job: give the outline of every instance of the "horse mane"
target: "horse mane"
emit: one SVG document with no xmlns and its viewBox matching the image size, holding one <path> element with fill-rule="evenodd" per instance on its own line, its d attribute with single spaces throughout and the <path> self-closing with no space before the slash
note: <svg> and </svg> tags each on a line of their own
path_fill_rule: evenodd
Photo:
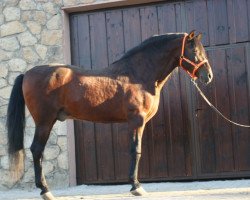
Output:
<svg viewBox="0 0 250 200">
<path fill-rule="evenodd" d="M 116 62 L 127 58 L 133 55 L 134 55 L 138 52 L 142 51 L 149 46 L 160 43 L 161 45 L 163 42 L 165 43 L 173 39 L 175 39 L 183 36 L 185 34 L 183 33 L 167 33 L 169 34 L 164 34 L 151 36 L 151 37 L 145 40 L 140 44 L 126 52 L 119 60 L 115 61 Z"/>
</svg>

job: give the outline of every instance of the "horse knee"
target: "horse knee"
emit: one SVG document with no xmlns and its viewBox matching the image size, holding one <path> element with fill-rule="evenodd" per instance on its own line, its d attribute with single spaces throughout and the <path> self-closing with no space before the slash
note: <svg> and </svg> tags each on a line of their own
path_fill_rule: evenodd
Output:
<svg viewBox="0 0 250 200">
<path fill-rule="evenodd" d="M 145 119 L 142 115 L 138 114 L 134 115 L 130 115 L 129 118 L 129 124 L 132 129 L 136 128 L 141 127 L 145 124 Z"/>
<path fill-rule="evenodd" d="M 138 115 L 135 119 L 135 123 L 137 127 L 142 127 L 144 125 L 145 121 L 144 117 L 140 115 Z"/>
</svg>

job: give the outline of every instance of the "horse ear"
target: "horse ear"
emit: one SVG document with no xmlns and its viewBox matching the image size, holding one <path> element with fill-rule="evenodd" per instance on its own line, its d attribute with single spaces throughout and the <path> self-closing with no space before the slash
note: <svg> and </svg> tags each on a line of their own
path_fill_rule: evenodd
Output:
<svg viewBox="0 0 250 200">
<path fill-rule="evenodd" d="M 200 33 L 195 37 L 200 41 L 201 41 L 202 37 L 202 33 Z"/>
<path fill-rule="evenodd" d="M 191 31 L 188 35 L 188 40 L 192 40 L 194 38 L 195 34 L 195 30 Z"/>
</svg>

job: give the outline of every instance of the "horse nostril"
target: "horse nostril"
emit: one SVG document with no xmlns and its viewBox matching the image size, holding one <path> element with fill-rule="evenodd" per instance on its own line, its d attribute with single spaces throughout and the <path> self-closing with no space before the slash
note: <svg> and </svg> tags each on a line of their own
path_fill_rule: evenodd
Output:
<svg viewBox="0 0 250 200">
<path fill-rule="evenodd" d="M 211 74 L 208 74 L 208 78 L 211 79 L 212 78 Z"/>
</svg>

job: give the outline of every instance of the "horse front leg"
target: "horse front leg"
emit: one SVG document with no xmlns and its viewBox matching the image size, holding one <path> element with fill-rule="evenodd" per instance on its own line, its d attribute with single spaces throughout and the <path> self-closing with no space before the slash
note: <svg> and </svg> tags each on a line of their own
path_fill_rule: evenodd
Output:
<svg viewBox="0 0 250 200">
<path fill-rule="evenodd" d="M 130 125 L 130 129 L 132 133 L 131 136 L 131 146 L 130 153 L 131 159 L 130 164 L 129 179 L 132 186 L 131 190 L 130 191 L 133 195 L 137 196 L 141 196 L 145 194 L 146 194 L 146 192 L 142 187 L 139 181 L 138 180 L 138 174 L 139 164 L 141 156 L 141 148 L 142 138 L 143 132 L 145 125 L 143 118 L 139 119 L 136 120 L 138 121 L 142 121 L 139 123 L 135 123 L 136 121 L 132 123 L 128 124 Z"/>
</svg>

